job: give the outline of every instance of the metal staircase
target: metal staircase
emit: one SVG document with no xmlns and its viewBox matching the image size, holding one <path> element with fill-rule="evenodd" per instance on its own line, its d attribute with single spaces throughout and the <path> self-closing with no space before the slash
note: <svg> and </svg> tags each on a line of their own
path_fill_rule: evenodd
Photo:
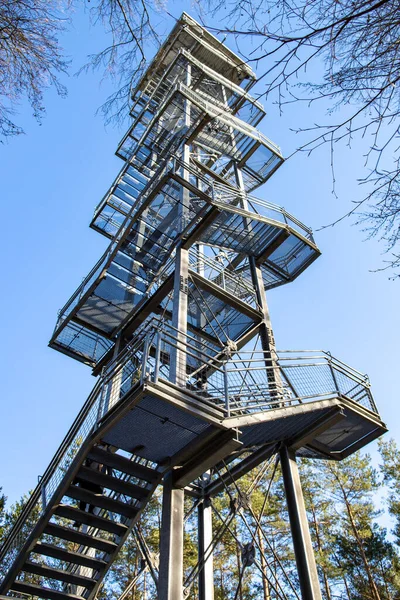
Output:
<svg viewBox="0 0 400 600">
<path fill-rule="evenodd" d="M 51 502 L 44 506 L 43 495 L 47 488 L 42 482 L 40 500 L 26 512 L 24 522 L 20 519 L 20 532 L 24 538 L 22 548 L 9 547 L 2 563 L 11 567 L 3 582 L 11 591 L 41 598 L 57 598 L 64 599 L 93 597 L 104 576 L 133 526 L 137 521 L 162 477 L 162 471 L 156 465 L 120 454 L 116 448 L 105 450 L 104 444 L 94 441 L 94 437 L 87 439 L 67 470 Z M 102 470 L 94 470 L 86 464 L 102 464 Z M 92 490 L 98 487 L 97 493 Z M 76 508 L 76 500 L 80 507 Z M 13 555 L 17 559 L 12 562 Z"/>
</svg>

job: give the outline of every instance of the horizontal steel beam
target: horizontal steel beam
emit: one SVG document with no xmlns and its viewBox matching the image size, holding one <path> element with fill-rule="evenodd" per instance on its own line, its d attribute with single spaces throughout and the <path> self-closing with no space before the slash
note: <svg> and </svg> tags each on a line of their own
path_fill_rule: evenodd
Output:
<svg viewBox="0 0 400 600">
<path fill-rule="evenodd" d="M 261 312 L 253 308 L 235 296 L 204 277 L 189 269 L 190 276 L 197 286 L 216 297 L 230 306 L 236 309 L 250 318 L 256 323 L 262 321 L 262 316 Z"/>
<path fill-rule="evenodd" d="M 263 462 L 269 459 L 273 454 L 277 452 L 278 446 L 277 444 L 268 444 L 263 446 L 257 451 L 253 452 L 239 463 L 230 468 L 228 473 L 225 473 L 208 485 L 204 490 L 204 494 L 207 496 L 215 496 L 225 489 L 225 487 L 234 481 L 236 481 Z"/>
<path fill-rule="evenodd" d="M 231 430 L 223 432 L 204 448 L 193 456 L 188 462 L 178 469 L 174 471 L 173 481 L 175 486 L 180 487 L 184 487 L 199 477 L 218 462 L 240 448 L 242 444 L 238 439 L 237 432 Z"/>
</svg>

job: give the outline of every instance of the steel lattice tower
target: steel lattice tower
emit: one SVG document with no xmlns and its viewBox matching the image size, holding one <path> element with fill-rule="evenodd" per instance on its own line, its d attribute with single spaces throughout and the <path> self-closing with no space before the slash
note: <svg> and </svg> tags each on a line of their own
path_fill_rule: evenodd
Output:
<svg viewBox="0 0 400 600">
<path fill-rule="evenodd" d="M 93 599 L 107 571 L 159 484 L 164 488 L 159 572 L 149 563 L 161 600 L 182 600 L 184 596 L 195 597 L 183 578 L 184 494 L 196 499 L 198 510 L 198 597 L 202 600 L 214 599 L 211 500 L 228 485 L 276 454 L 280 458 L 302 599 L 318 600 L 321 596 L 295 456 L 341 460 L 386 431 L 373 400 L 367 378 L 325 352 L 277 352 L 266 299 L 266 290 L 291 282 L 320 255 L 310 230 L 282 208 L 253 197 L 251 193 L 268 180 L 284 161 L 279 148 L 255 128 L 265 114 L 263 107 L 248 94 L 256 75 L 233 53 L 184 12 L 133 93 L 132 124 L 116 151 L 125 165 L 95 211 L 91 226 L 111 240 L 106 252 L 61 311 L 50 346 L 91 366 L 99 379 L 2 548 L 2 597 L 35 597 L 51 599 Z M 245 562 L 251 564 L 256 548 L 244 547 Z"/>
</svg>

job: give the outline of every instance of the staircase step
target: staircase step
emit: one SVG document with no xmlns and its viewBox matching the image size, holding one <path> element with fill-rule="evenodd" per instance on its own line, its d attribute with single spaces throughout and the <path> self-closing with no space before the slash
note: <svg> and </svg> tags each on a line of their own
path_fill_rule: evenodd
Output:
<svg viewBox="0 0 400 600">
<path fill-rule="evenodd" d="M 87 555 L 71 551 L 49 544 L 41 542 L 37 542 L 32 551 L 36 553 L 58 559 L 67 562 L 91 568 L 99 571 L 108 565 L 106 562 Z"/>
<path fill-rule="evenodd" d="M 107 488 L 112 490 L 129 496 L 133 498 L 140 499 L 147 497 L 150 492 L 149 490 L 139 486 L 124 481 L 112 476 L 99 472 L 87 467 L 81 467 L 76 478 L 78 480 L 88 481 L 99 485 L 104 488 Z"/>
<path fill-rule="evenodd" d="M 55 514 L 80 523 L 95 527 L 96 528 L 113 533 L 119 536 L 125 534 L 127 530 L 127 526 L 113 521 L 109 519 L 95 515 L 66 504 L 59 504 L 55 510 Z"/>
<path fill-rule="evenodd" d="M 83 596 L 78 596 L 74 594 L 70 594 L 66 592 L 43 587 L 39 585 L 20 581 L 15 581 L 12 585 L 11 591 L 21 592 L 25 594 L 30 594 L 30 595 L 49 600 L 84 600 Z"/>
<path fill-rule="evenodd" d="M 122 502 L 103 495 L 97 494 L 78 486 L 71 485 L 68 489 L 65 495 L 76 500 L 82 501 L 97 507 L 102 508 L 129 518 L 134 518 L 139 510 L 127 503 Z"/>
<path fill-rule="evenodd" d="M 96 583 L 96 581 L 90 577 L 79 575 L 73 572 L 41 565 L 27 560 L 22 568 L 23 571 L 44 577 L 57 580 L 76 585 L 84 587 L 88 589 L 92 589 Z"/>
<path fill-rule="evenodd" d="M 71 528 L 65 527 L 51 523 L 48 523 L 43 531 L 50 535 L 76 543 L 84 546 L 98 549 L 107 553 L 112 553 L 118 545 L 111 541 L 101 538 L 77 531 Z"/>
<path fill-rule="evenodd" d="M 94 447 L 89 452 L 88 457 L 98 462 L 109 466 L 123 472 L 136 477 L 150 483 L 155 481 L 159 478 L 160 474 L 155 470 L 130 460 L 123 456 L 108 451 L 98 447 Z"/>
</svg>

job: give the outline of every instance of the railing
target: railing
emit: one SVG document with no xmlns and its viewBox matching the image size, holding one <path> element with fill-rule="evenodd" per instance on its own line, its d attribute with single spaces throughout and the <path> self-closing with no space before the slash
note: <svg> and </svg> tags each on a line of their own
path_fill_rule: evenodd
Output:
<svg viewBox="0 0 400 600">
<path fill-rule="evenodd" d="M 283 208 L 274 204 L 257 198 L 249 194 L 244 194 L 230 186 L 219 183 L 214 183 L 214 189 L 215 201 L 243 207 L 243 199 L 247 203 L 249 210 L 261 216 L 271 219 L 280 223 L 284 223 L 288 225 L 307 239 L 314 242 L 312 230 L 297 219 Z"/>
<path fill-rule="evenodd" d="M 306 402 L 339 397 L 345 397 L 377 414 L 377 409 L 372 396 L 368 378 L 332 356 L 329 352 L 319 351 L 289 351 L 279 352 L 273 357 L 260 350 L 248 352 L 242 351 L 236 352 L 234 346 L 223 348 L 218 356 L 198 338 L 187 335 L 185 343 L 178 339 L 177 333 L 170 325 L 159 329 L 149 349 L 152 364 L 147 365 L 146 370 L 152 380 L 163 379 L 184 382 L 187 389 L 199 396 L 206 402 L 217 406 L 228 415 L 248 414 Z M 171 364 L 176 364 L 170 359 L 176 352 L 185 353 L 186 359 L 180 372 L 176 375 L 170 372 Z"/>
<path fill-rule="evenodd" d="M 1 577 L 10 569 L 22 548 L 48 506 L 52 504 L 67 472 L 85 441 L 95 431 L 103 417 L 137 385 L 146 381 L 156 383 L 160 380 L 172 381 L 194 394 L 204 403 L 220 410 L 222 417 L 249 414 L 302 403 L 340 397 L 344 397 L 363 406 L 373 413 L 377 413 L 367 377 L 323 351 L 282 351 L 272 357 L 263 351 L 237 351 L 234 342 L 218 350 L 199 336 L 188 334 L 184 336 L 171 326 L 157 319 L 144 323 L 131 344 L 111 362 L 94 388 L 35 490 L 30 497 L 0 551 Z M 171 365 L 183 365 L 178 373 L 171 372 Z M 172 360 L 178 352 L 185 360 Z"/>
<path fill-rule="evenodd" d="M 222 251 L 211 257 L 193 247 L 189 250 L 189 265 L 191 269 L 236 297 L 245 302 L 254 308 L 257 308 L 257 302 L 255 290 L 251 280 L 240 273 L 228 269 L 226 266 L 229 262 L 225 252 Z"/>
<path fill-rule="evenodd" d="M 101 419 L 118 401 L 129 390 L 141 379 L 141 364 L 144 363 L 143 352 L 145 345 L 145 336 L 139 332 L 139 336 L 121 355 L 118 360 L 113 362 L 95 386 L 74 423 L 67 434 L 39 483 L 31 495 L 5 541 L 0 551 L 0 583 L 4 578 L 6 573 L 10 570 L 20 551 L 35 528 L 47 507 L 52 505 L 55 496 L 68 470 L 85 441 L 96 429 Z"/>
</svg>

